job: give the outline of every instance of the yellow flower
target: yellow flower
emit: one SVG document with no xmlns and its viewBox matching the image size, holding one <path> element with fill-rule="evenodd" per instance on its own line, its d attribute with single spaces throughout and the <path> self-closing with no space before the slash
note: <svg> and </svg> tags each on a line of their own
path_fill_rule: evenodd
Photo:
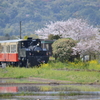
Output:
<svg viewBox="0 0 100 100">
<path fill-rule="evenodd" d="M 99 62 L 96 60 L 92 60 L 88 62 L 91 64 L 97 64 Z"/>
</svg>

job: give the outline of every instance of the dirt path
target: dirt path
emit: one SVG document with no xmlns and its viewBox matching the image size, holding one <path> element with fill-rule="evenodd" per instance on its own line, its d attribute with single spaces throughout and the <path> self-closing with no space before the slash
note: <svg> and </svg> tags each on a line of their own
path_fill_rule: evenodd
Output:
<svg viewBox="0 0 100 100">
<path fill-rule="evenodd" d="M 74 83 L 69 81 L 59 80 L 50 79 L 38 78 L 34 77 L 30 77 L 28 78 L 17 79 L 15 78 L 0 78 L 0 86 L 3 86 L 8 85 L 6 86 L 11 85 L 63 85 L 61 84 L 70 85 L 95 85 L 100 86 L 100 83 Z"/>
<path fill-rule="evenodd" d="M 50 79 L 38 78 L 33 77 L 29 77 L 28 80 L 31 81 L 35 81 L 41 83 L 67 83 L 65 84 L 70 83 L 72 82 L 68 81 L 58 80 Z"/>
<path fill-rule="evenodd" d="M 63 81 L 59 80 L 50 79 L 38 78 L 34 77 L 30 77 L 28 78 L 17 79 L 15 78 L 0 78 L 0 86 L 3 86 L 8 85 L 6 86 L 11 85 L 56 85 L 65 84 L 69 84 L 72 82 L 68 81 L 65 81 L 61 80 Z M 16 81 L 17 81 L 17 82 L 16 83 Z"/>
</svg>

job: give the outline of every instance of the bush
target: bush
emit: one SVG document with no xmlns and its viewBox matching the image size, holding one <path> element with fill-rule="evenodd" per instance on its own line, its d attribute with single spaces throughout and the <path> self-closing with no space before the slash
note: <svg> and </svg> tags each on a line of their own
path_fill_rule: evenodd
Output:
<svg viewBox="0 0 100 100">
<path fill-rule="evenodd" d="M 53 53 L 53 57 L 57 60 L 63 62 L 67 60 L 69 60 L 69 58 L 70 58 L 73 51 L 72 48 L 73 47 L 76 45 L 76 41 L 75 41 L 72 39 L 59 39 L 55 41 L 52 45 Z"/>
<path fill-rule="evenodd" d="M 56 40 L 61 38 L 61 36 L 60 35 L 56 35 L 50 34 L 48 37 L 49 40 L 54 40 L 55 39 Z"/>
</svg>

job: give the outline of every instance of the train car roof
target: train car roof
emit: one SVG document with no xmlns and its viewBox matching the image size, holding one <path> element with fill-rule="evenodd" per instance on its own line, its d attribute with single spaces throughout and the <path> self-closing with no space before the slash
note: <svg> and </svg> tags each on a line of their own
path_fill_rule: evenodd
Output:
<svg viewBox="0 0 100 100">
<path fill-rule="evenodd" d="M 10 40 L 4 40 L 0 41 L 0 43 L 12 43 L 21 41 L 25 41 L 30 40 L 35 41 L 36 39 L 29 38 L 27 39 L 22 39 Z"/>
<path fill-rule="evenodd" d="M 6 43 L 16 42 L 23 41 L 23 39 L 19 39 L 15 40 L 6 40 L 0 41 L 0 43 L 5 43 L 8 42 Z"/>
</svg>

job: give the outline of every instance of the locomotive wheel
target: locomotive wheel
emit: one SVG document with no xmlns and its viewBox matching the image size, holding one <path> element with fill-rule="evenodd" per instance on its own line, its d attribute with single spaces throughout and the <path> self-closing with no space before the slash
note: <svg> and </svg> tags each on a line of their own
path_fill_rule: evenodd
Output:
<svg viewBox="0 0 100 100">
<path fill-rule="evenodd" d="M 5 64 L 8 64 L 6 65 L 10 67 L 11 64 L 9 62 Z"/>
<path fill-rule="evenodd" d="M 23 67 L 23 63 L 21 62 L 19 62 L 18 65 L 19 67 Z"/>
<path fill-rule="evenodd" d="M 30 63 L 28 59 L 27 58 L 26 67 L 27 68 L 29 68 L 30 67 Z"/>
</svg>

